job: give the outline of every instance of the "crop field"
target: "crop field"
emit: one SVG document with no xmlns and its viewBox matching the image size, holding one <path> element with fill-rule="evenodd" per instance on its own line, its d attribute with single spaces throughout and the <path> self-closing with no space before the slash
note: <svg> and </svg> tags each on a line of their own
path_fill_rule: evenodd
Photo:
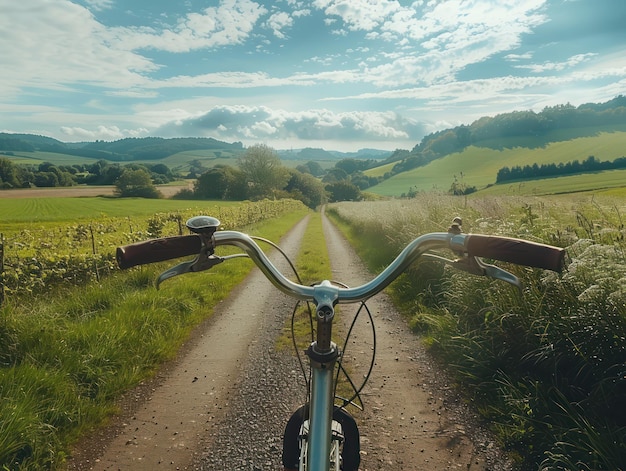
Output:
<svg viewBox="0 0 626 471">
<path fill-rule="evenodd" d="M 186 211 L 202 213 L 217 211 L 217 208 L 240 206 L 240 202 L 213 202 L 188 200 L 125 198 L 110 198 L 106 197 L 78 198 L 50 197 L 52 198 L 20 198 L 16 199 L 0 198 L 0 230 L 5 230 L 14 223 L 57 222 L 81 222 L 98 219 L 104 216 L 111 217 L 129 217 L 148 216 L 159 212 Z"/>
<path fill-rule="evenodd" d="M 79 157 L 66 154 L 47 152 L 42 152 L 38 151 L 34 152 L 15 151 L 13 156 L 3 156 L 10 158 L 10 160 L 17 164 L 21 164 L 38 165 L 44 162 L 49 162 L 58 165 L 63 165 L 84 164 L 92 161 L 83 157 Z"/>
<path fill-rule="evenodd" d="M 428 191 L 432 190 L 447 191 L 453 182 L 455 176 L 462 179 L 467 186 L 476 186 L 479 190 L 495 182 L 498 170 L 503 167 L 521 166 L 534 164 L 563 163 L 575 160 L 582 161 L 592 155 L 601 161 L 612 160 L 626 155 L 626 132 L 614 132 L 612 133 L 602 133 L 598 136 L 584 137 L 562 142 L 554 142 L 538 148 L 509 148 L 501 149 L 471 146 L 459 153 L 455 153 L 434 161 L 427 165 L 395 176 L 369 189 L 370 192 L 388 196 L 398 196 L 407 192 L 412 188 L 419 191 Z"/>
<path fill-rule="evenodd" d="M 592 173 L 582 174 L 552 178 L 548 178 L 494 185 L 478 191 L 480 195 L 545 195 L 580 192 L 592 191 L 596 192 L 612 188 L 619 188 L 626 187 L 626 170 L 615 170 Z"/>
<path fill-rule="evenodd" d="M 390 287 L 393 298 L 436 356 L 449 366 L 458 386 L 466 392 L 506 448 L 518 454 L 522 469 L 549 470 L 619 470 L 626 462 L 626 416 L 622 409 L 626 392 L 626 288 L 626 230 L 623 222 L 626 212 L 625 190 L 611 190 L 597 194 L 561 195 L 546 197 L 472 195 L 466 198 L 423 193 L 412 199 L 357 203 L 336 203 L 327 210 L 341 225 L 359 251 L 377 271 L 388 264 L 410 240 L 423 233 L 445 231 L 454 216 L 462 217 L 464 231 L 521 238 L 567 248 L 567 262 L 562 274 L 496 263 L 519 277 L 524 287 L 519 291 L 503 283 L 457 271 L 438 263 L 424 261 Z"/>
</svg>

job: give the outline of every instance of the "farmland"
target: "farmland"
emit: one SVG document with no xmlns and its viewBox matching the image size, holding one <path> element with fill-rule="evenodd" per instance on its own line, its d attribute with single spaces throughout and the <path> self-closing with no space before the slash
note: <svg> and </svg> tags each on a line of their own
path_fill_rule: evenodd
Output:
<svg viewBox="0 0 626 471">
<path fill-rule="evenodd" d="M 158 212 L 179 211 L 187 209 L 199 212 L 204 212 L 221 207 L 229 207 L 242 205 L 238 202 L 204 202 L 184 200 L 160 199 L 125 199 L 105 197 L 75 198 L 59 197 L 49 197 L 45 198 L 24 198 L 14 199 L 0 198 L 0 212 L 1 218 L 0 229 L 6 229 L 8 223 L 59 222 L 75 222 L 89 220 L 96 220 L 102 216 L 119 217 L 149 216 Z"/>
<path fill-rule="evenodd" d="M 448 191 L 455 177 L 462 178 L 464 183 L 480 190 L 495 182 L 498 170 L 503 167 L 521 166 L 534 164 L 563 163 L 575 160 L 582 161 L 592 155 L 601 160 L 613 160 L 626 154 L 626 132 L 602 132 L 597 135 L 578 138 L 566 141 L 548 143 L 543 146 L 531 148 L 525 147 L 506 148 L 504 140 L 498 147 L 494 142 L 490 147 L 470 146 L 463 151 L 447 155 L 426 165 L 397 175 L 369 189 L 370 192 L 387 196 L 398 196 L 412 189 L 419 191 Z M 608 183 L 600 187 L 621 186 L 619 173 L 606 172 L 603 176 Z M 577 183 L 585 178 L 565 181 L 562 185 L 567 191 L 582 191 L 590 189 L 589 185 L 578 188 Z M 380 173 L 379 168 L 367 171 L 374 175 Z"/>
<path fill-rule="evenodd" d="M 563 276 L 509 267 L 526 285 L 521 297 L 510 287 L 427 264 L 392 285 L 392 296 L 435 354 L 447 361 L 458 383 L 474 393 L 470 398 L 498 432 L 503 444 L 526 461 L 546 467 L 578 459 L 586 459 L 590 469 L 617 469 L 615 463 L 624 458 L 624 450 L 611 444 L 624 442 L 622 416 L 605 414 L 621 402 L 623 361 L 626 318 L 623 284 L 625 274 L 623 214 L 626 209 L 623 190 L 608 190 L 584 194 L 543 197 L 518 195 L 453 197 L 429 192 L 414 199 L 334 204 L 330 210 L 375 271 L 386 265 L 408 241 L 420 233 L 445 230 L 454 216 L 461 215 L 466 231 L 512 236 L 568 247 L 570 262 Z M 23 421 L 0 426 L 0 442 L 17 450 L 24 444 L 14 437 L 27 437 L 35 447 L 32 460 L 50 460 L 49 446 L 60 452 L 78 431 L 73 424 L 79 416 L 95 424 L 110 411 L 109 398 L 151 372 L 152 367 L 172 354 L 175 345 L 183 339 L 191 325 L 200 321 L 220 282 L 227 291 L 244 273 L 237 265 L 216 278 L 205 279 L 212 287 L 173 283 L 159 299 L 143 288 L 151 284 L 155 271 L 147 268 L 124 275 L 115 270 L 112 250 L 116 245 L 153 236 L 178 234 L 181 220 L 200 213 L 216 216 L 228 227 L 242 227 L 247 224 L 298 218 L 305 209 L 295 202 L 236 203 L 102 198 L 0 199 L 7 263 L 6 304 L 3 308 L 1 362 L 12 367 L 1 370 L 0 381 L 12 398 L 1 406 L 19 410 Z M 128 370 L 120 370 L 127 360 L 119 353 L 125 349 L 134 357 Z M 153 306 L 154 316 L 148 321 L 141 312 L 145 305 Z M 16 402 L 20 390 L 30 391 L 25 403 Z M 61 371 L 49 359 L 60 359 L 69 369 Z M 50 390 L 72 398 L 71 402 L 51 396 Z M 52 422 L 64 435 L 57 435 L 44 424 Z M 275 232 L 288 228 L 272 222 L 268 227 Z M 129 336 L 135 330 L 144 341 Z M 70 406 L 66 413 L 52 413 Z M 26 299 L 18 293 L 33 293 Z M 587 422 L 595 429 L 580 427 Z M 18 267 L 19 276 L 10 273 Z"/>
</svg>

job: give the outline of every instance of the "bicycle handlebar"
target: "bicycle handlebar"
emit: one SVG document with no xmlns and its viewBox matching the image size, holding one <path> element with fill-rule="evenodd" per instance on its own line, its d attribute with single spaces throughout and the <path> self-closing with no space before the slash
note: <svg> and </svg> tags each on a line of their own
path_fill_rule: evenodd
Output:
<svg viewBox="0 0 626 471">
<path fill-rule="evenodd" d="M 117 248 L 116 255 L 118 266 L 123 269 L 130 268 L 134 266 L 158 262 L 187 256 L 196 255 L 201 251 L 202 241 L 199 235 L 192 235 L 176 236 L 153 239 L 132 244 Z"/>
<path fill-rule="evenodd" d="M 514 238 L 476 234 L 432 233 L 420 236 L 407 245 L 391 264 L 370 282 L 354 288 L 339 288 L 325 284 L 314 286 L 305 286 L 293 282 L 286 277 L 272 264 L 263 251 L 250 236 L 236 231 L 219 231 L 211 235 L 212 246 L 231 245 L 243 249 L 272 283 L 283 292 L 295 298 L 303 300 L 322 299 L 327 304 L 356 302 L 366 300 L 381 291 L 400 275 L 403 271 L 426 251 L 438 249 L 448 249 L 459 255 L 467 257 L 482 257 L 560 272 L 563 267 L 565 253 L 564 249 Z M 194 234 L 150 240 L 117 248 L 116 256 L 119 266 L 123 268 L 197 254 L 201 252 L 203 245 L 202 235 Z"/>
<path fill-rule="evenodd" d="M 477 257 L 483 257 L 530 267 L 541 268 L 559 272 L 562 270 L 564 261 L 564 249 L 558 248 L 543 244 L 536 243 L 520 239 L 504 237 L 475 234 L 468 234 L 465 245 L 467 253 Z"/>
</svg>

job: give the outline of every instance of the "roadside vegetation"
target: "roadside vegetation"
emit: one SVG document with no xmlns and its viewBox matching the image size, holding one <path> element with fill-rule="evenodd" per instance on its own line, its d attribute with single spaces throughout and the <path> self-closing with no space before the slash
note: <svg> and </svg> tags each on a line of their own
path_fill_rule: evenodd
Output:
<svg viewBox="0 0 626 471">
<path fill-rule="evenodd" d="M 508 266 L 524 283 L 523 296 L 507 285 L 455 271 L 435 263 L 423 263 L 391 285 L 393 296 L 434 353 L 445 361 L 464 392 L 499 436 L 502 445 L 518 457 L 521 470 L 620 470 L 626 462 L 626 417 L 623 406 L 626 389 L 626 296 L 626 267 L 623 199 L 583 196 L 563 198 L 461 198 L 430 194 L 411 199 L 361 204 L 340 203 L 328 209 L 375 271 L 389 263 L 406 243 L 421 233 L 446 230 L 454 216 L 462 216 L 464 231 L 519 237 L 566 247 L 571 260 L 563 274 Z"/>
<path fill-rule="evenodd" d="M 71 287 L 64 285 L 41 296 L 23 296 L 19 291 L 6 297 L 0 311 L 0 418 L 0 469 L 17 470 L 58 469 L 63 463 L 74 441 L 94 428 L 103 424 L 116 409 L 116 400 L 126 391 L 152 375 L 161 363 L 173 357 L 194 326 L 210 316 L 214 307 L 249 271 L 254 265 L 245 259 L 226 264 L 208 274 L 176 278 L 165 283 L 158 292 L 152 284 L 159 272 L 170 265 L 166 263 L 132 269 L 125 272 L 116 271 L 96 282 Z M 244 223 L 229 227 L 251 231 L 275 241 L 308 211 L 303 205 L 298 206 L 256 221 L 252 227 Z"/>
</svg>

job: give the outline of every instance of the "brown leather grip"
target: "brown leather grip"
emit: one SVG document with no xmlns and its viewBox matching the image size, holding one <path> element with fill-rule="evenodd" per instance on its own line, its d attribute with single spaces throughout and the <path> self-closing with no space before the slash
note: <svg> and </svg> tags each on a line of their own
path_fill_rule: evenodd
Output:
<svg viewBox="0 0 626 471">
<path fill-rule="evenodd" d="M 198 235 L 192 234 L 193 235 L 176 236 L 149 240 L 128 245 L 117 248 L 116 253 L 117 262 L 120 268 L 124 269 L 139 265 L 152 263 L 196 254 L 200 253 L 201 247 L 201 239 Z"/>
<path fill-rule="evenodd" d="M 475 234 L 471 234 L 467 236 L 465 244 L 468 253 L 473 256 L 483 257 L 532 267 L 547 269 L 559 272 L 563 269 L 565 253 L 564 249 L 519 239 L 495 236 L 491 236 Z"/>
</svg>

